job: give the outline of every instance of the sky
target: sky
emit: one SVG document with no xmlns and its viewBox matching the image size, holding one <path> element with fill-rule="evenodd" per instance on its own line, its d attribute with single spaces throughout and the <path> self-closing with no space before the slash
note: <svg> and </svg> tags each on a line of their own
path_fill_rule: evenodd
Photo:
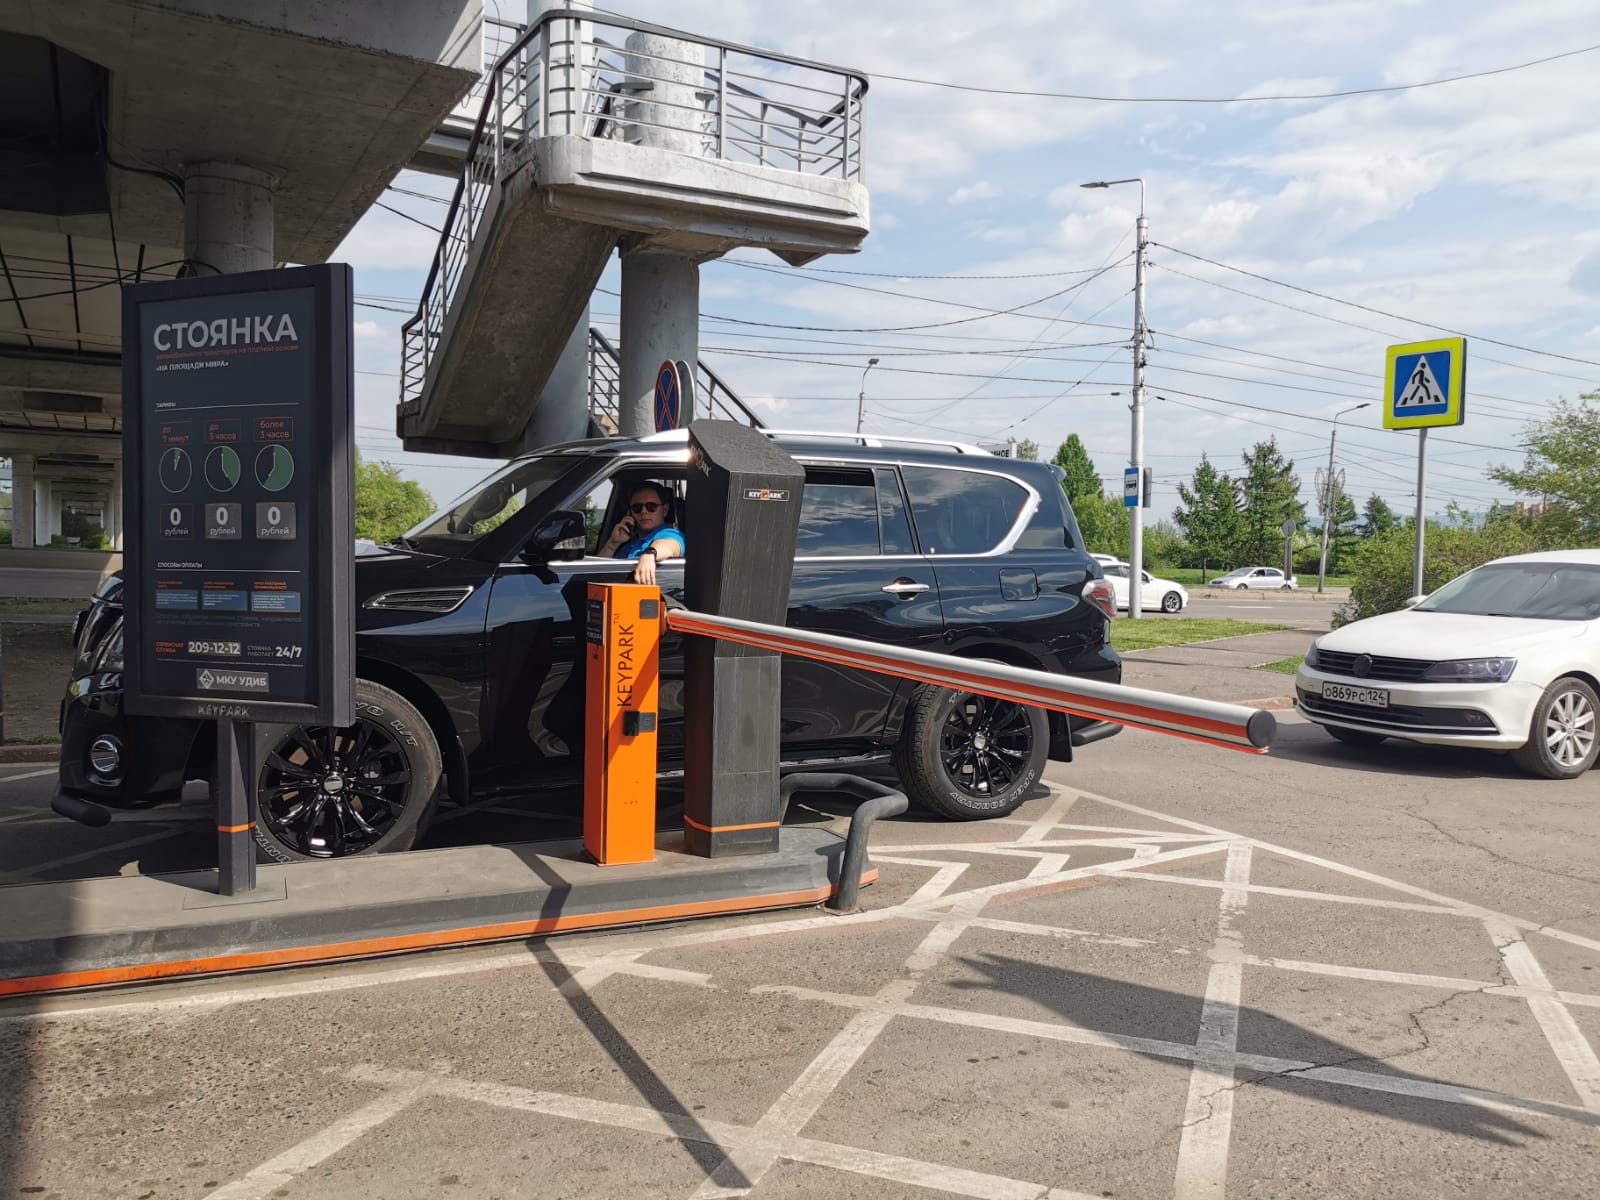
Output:
<svg viewBox="0 0 1600 1200">
<path fill-rule="evenodd" d="M 1313 471 L 1327 462 L 1333 417 L 1367 400 L 1338 421 L 1337 462 L 1358 505 L 1375 493 L 1401 512 L 1415 508 L 1417 435 L 1381 429 L 1385 346 L 1464 332 L 1469 340 L 1465 424 L 1429 434 L 1427 512 L 1455 501 L 1474 511 L 1515 497 L 1485 474 L 1490 465 L 1520 463 L 1522 434 L 1557 399 L 1600 389 L 1600 123 L 1600 11 L 1591 0 L 1441 3 L 1436 0 L 1284 0 L 1259 4 L 1148 0 L 1136 5 L 1041 1 L 999 9 L 947 0 L 639 1 L 613 10 L 690 32 L 861 70 L 871 79 L 864 115 L 872 229 L 861 250 L 795 269 L 756 249 L 702 265 L 700 355 L 772 426 L 850 431 L 862 390 L 869 432 L 985 443 L 1030 438 L 1050 454 L 1076 432 L 1113 490 L 1129 457 L 1136 185 L 1085 191 L 1081 182 L 1142 176 L 1149 224 L 1146 460 L 1156 475 L 1152 520 L 1168 516 L 1202 453 L 1227 470 L 1253 442 L 1275 436 L 1311 501 Z M 418 302 L 450 182 L 406 172 L 350 236 L 333 258 L 356 267 L 358 441 L 365 457 L 392 462 L 443 502 L 494 464 L 405 453 L 393 435 L 402 324 Z M 1433 86 L 1328 99 L 1194 103 L 1411 85 L 1559 56 L 1554 62 Z M 592 304 L 592 323 L 616 338 L 618 272 L 614 259 Z M 488 11 L 521 16 L 519 0 L 489 0 Z M 1070 93 L 1098 101 L 1003 92 Z M 731 324 L 729 315 L 781 328 Z"/>
</svg>

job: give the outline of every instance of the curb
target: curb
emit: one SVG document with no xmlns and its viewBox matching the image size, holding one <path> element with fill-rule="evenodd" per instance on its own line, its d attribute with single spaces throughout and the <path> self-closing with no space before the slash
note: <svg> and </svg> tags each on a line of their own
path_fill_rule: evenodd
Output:
<svg viewBox="0 0 1600 1200">
<path fill-rule="evenodd" d="M 55 762 L 59 760 L 61 747 L 55 743 L 43 745 L 16 745 L 0 746 L 0 765 L 15 763 L 34 763 Z"/>
</svg>

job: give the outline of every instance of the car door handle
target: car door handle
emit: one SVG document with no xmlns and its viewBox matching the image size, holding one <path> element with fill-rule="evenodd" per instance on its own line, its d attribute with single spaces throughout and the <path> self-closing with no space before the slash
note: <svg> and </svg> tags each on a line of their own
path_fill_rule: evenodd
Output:
<svg viewBox="0 0 1600 1200">
<path fill-rule="evenodd" d="M 903 577 L 881 587 L 882 591 L 899 596 L 903 598 L 930 590 L 930 585 L 914 581 L 908 578 Z"/>
</svg>

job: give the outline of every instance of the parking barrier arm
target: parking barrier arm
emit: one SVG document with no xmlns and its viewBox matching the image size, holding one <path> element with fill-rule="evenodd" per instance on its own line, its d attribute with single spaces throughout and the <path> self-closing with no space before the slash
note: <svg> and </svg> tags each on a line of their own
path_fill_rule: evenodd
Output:
<svg viewBox="0 0 1600 1200">
<path fill-rule="evenodd" d="M 973 660 L 815 632 L 669 608 L 664 615 L 669 628 L 677 632 L 709 637 L 1009 700 L 1252 753 L 1265 753 L 1277 729 L 1272 713 L 1233 704 L 1062 675 L 985 660 Z"/>
</svg>

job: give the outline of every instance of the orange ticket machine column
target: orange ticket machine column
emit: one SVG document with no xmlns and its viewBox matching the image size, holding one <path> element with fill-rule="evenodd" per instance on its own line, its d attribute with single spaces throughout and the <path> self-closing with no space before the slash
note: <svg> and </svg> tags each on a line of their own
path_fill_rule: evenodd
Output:
<svg viewBox="0 0 1600 1200">
<path fill-rule="evenodd" d="M 650 862 L 654 860 L 657 771 L 659 644 L 662 626 L 660 588 L 646 585 L 589 583 L 587 596 L 586 631 L 584 850 L 601 866 Z"/>
</svg>

